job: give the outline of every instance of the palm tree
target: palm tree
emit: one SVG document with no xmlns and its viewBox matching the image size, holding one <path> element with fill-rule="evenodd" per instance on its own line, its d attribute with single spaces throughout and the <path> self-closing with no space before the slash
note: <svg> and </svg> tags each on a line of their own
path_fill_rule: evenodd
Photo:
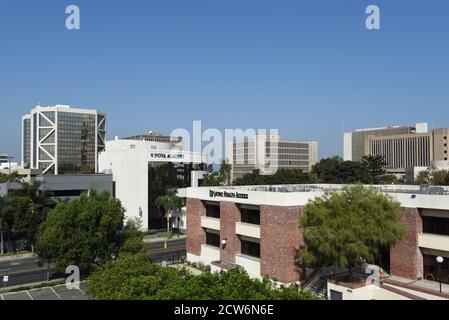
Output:
<svg viewBox="0 0 449 320">
<path fill-rule="evenodd" d="M 165 195 L 162 195 L 157 198 L 155 203 L 157 207 L 165 212 L 165 217 L 167 220 L 167 232 L 170 232 L 170 218 L 180 211 L 183 205 L 183 202 L 181 198 L 177 196 L 177 191 L 174 189 L 167 190 Z"/>
<path fill-rule="evenodd" d="M 29 183 L 26 182 L 22 183 L 22 189 L 17 193 L 20 195 L 26 197 L 30 200 L 31 210 L 32 214 L 39 214 L 46 213 L 47 210 L 55 205 L 55 201 L 52 199 L 53 193 L 49 191 L 45 190 L 41 190 L 41 183 L 36 181 Z"/>
<path fill-rule="evenodd" d="M 220 167 L 219 173 L 222 178 L 225 185 L 227 186 L 231 185 L 231 172 L 232 168 L 231 164 L 226 163 L 226 161 L 224 160 L 222 160 Z"/>
</svg>

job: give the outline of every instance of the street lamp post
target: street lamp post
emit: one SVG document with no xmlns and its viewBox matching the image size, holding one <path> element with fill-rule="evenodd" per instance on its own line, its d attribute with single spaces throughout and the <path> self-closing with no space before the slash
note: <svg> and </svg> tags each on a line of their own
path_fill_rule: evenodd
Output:
<svg viewBox="0 0 449 320">
<path fill-rule="evenodd" d="M 441 270 L 442 264 L 444 260 L 443 257 L 439 256 L 437 258 L 436 256 L 436 261 L 438 265 L 438 274 L 440 289 L 440 294 L 442 291 L 442 287 Z"/>
</svg>

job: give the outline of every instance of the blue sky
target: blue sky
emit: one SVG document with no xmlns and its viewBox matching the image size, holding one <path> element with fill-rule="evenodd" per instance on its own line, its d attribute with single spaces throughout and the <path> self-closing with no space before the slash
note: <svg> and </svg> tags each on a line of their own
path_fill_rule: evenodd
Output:
<svg viewBox="0 0 449 320">
<path fill-rule="evenodd" d="M 449 126 L 449 1 L 445 0 L 275 0 L 216 0 L 38 1 L 0 0 L 0 150 L 20 158 L 20 117 L 37 104 L 68 104 L 78 107 L 98 108 L 109 114 L 109 137 L 135 134 L 150 130 L 169 132 L 176 128 L 192 128 L 192 120 L 202 120 L 204 128 L 277 128 L 284 138 L 318 140 L 321 157 L 342 153 L 342 132 L 358 128 L 428 121 L 432 128 Z M 370 3 L 380 6 L 382 30 L 369 32 L 365 27 L 365 9 Z M 81 31 L 65 30 L 65 7 L 76 3 L 81 9 Z"/>
</svg>

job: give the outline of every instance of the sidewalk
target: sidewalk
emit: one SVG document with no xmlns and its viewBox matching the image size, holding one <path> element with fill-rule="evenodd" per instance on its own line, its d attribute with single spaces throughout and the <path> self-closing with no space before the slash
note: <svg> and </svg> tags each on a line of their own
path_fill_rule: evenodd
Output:
<svg viewBox="0 0 449 320">
<path fill-rule="evenodd" d="M 26 258 L 35 257 L 36 255 L 37 254 L 27 253 L 21 253 L 23 254 L 15 255 L 17 254 L 5 256 L 0 256 L 0 262 L 14 261 L 15 260 Z"/>
<path fill-rule="evenodd" d="M 166 237 L 154 238 L 149 238 L 142 240 L 146 243 L 156 243 L 165 241 L 169 241 L 167 242 L 183 239 L 187 238 L 186 237 L 186 235 L 180 235 L 179 237 L 175 236 L 174 236 L 171 238 Z"/>
</svg>

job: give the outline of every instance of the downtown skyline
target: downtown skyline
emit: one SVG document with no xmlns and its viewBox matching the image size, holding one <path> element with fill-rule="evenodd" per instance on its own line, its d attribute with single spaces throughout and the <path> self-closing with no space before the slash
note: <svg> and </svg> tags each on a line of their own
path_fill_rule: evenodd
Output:
<svg viewBox="0 0 449 320">
<path fill-rule="evenodd" d="M 365 27 L 365 7 L 373 1 L 360 1 L 342 6 L 336 1 L 282 1 L 283 5 L 275 5 L 273 1 L 242 2 L 232 1 L 209 3 L 205 1 L 171 3 L 135 1 L 131 6 L 122 1 L 116 3 L 76 1 L 81 10 L 81 30 L 69 31 L 64 28 L 66 1 L 30 3 L 23 1 L 3 1 L 0 5 L 0 38 L 6 49 L 0 55 L 0 106 L 2 113 L 0 119 L 1 151 L 20 159 L 21 132 L 20 117 L 36 105 L 68 104 L 76 107 L 98 109 L 108 114 L 108 138 L 133 135 L 152 130 L 168 133 L 177 128 L 192 129 L 192 120 L 202 120 L 203 128 L 232 129 L 279 129 L 280 134 L 287 139 L 318 140 L 320 156 L 342 155 L 343 132 L 359 128 L 412 124 L 425 121 L 432 128 L 447 127 L 449 115 L 449 45 L 446 41 L 449 27 L 445 22 L 449 4 L 444 1 L 433 1 L 434 5 L 425 7 L 426 1 L 398 1 L 394 2 L 374 1 L 381 9 L 382 29 L 369 31 Z"/>
</svg>

